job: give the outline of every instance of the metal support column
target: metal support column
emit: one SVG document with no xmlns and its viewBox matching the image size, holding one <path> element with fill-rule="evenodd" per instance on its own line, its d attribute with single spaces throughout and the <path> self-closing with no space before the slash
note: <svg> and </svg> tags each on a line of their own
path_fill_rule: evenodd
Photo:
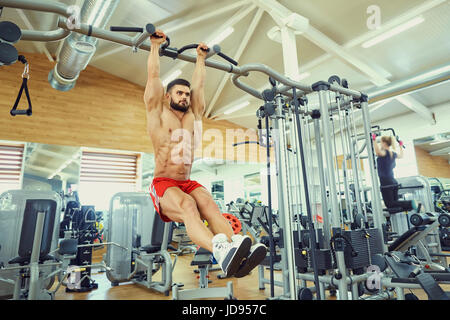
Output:
<svg viewBox="0 0 450 320">
<path fill-rule="evenodd" d="M 368 160 L 372 184 L 373 188 L 372 197 L 372 209 L 373 213 L 374 227 L 382 231 L 382 225 L 384 218 L 381 205 L 380 185 L 379 183 L 374 152 L 373 146 L 373 142 L 371 138 L 370 123 L 370 117 L 368 109 L 367 97 L 363 97 L 364 100 L 361 103 L 361 108 L 363 120 L 364 132 L 367 148 Z M 383 244 L 384 249 L 388 249 L 385 244 Z"/>
<path fill-rule="evenodd" d="M 285 151 L 286 149 L 286 144 L 283 120 L 284 116 L 283 111 L 283 107 L 282 96 L 276 97 L 277 107 L 273 123 L 274 129 L 274 137 L 276 137 L 275 151 L 276 151 L 277 174 L 278 192 L 278 205 L 280 213 L 280 222 L 283 227 L 284 244 L 284 248 L 282 251 L 281 263 L 283 272 L 284 294 L 290 298 L 288 299 L 295 299 L 297 295 L 296 282 L 296 270 L 295 266 L 291 222 L 291 214 L 289 204 L 287 197 L 288 193 L 287 176 L 287 164 Z"/>
<path fill-rule="evenodd" d="M 331 135 L 329 120 L 329 116 L 321 116 L 322 121 L 324 148 L 324 153 L 327 166 L 327 173 L 329 186 L 330 198 L 331 214 L 332 228 L 341 228 L 339 208 L 337 200 L 337 192 L 334 168 L 334 161 L 332 152 Z M 338 281 L 339 295 L 341 300 L 348 300 L 346 278 L 347 277 L 346 272 L 344 254 L 341 250 L 336 253 L 337 264 L 341 277 Z M 328 115 L 327 93 L 323 87 L 319 83 L 318 89 L 320 109 L 322 115 Z"/>
</svg>

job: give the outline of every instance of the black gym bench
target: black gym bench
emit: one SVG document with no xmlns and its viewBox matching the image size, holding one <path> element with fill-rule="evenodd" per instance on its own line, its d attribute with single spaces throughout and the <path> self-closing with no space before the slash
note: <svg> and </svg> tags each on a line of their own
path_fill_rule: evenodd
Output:
<svg viewBox="0 0 450 320">
<path fill-rule="evenodd" d="M 230 300 L 234 299 L 233 292 L 232 281 L 228 282 L 226 287 L 220 287 L 208 288 L 209 279 L 208 273 L 211 269 L 214 260 L 213 255 L 211 252 L 203 248 L 199 248 L 195 254 L 194 258 L 191 262 L 191 266 L 197 266 L 199 274 L 199 287 L 194 289 L 179 290 L 179 286 L 174 283 L 172 290 L 173 300 L 186 300 L 206 298 L 214 298 L 223 297 Z"/>
</svg>

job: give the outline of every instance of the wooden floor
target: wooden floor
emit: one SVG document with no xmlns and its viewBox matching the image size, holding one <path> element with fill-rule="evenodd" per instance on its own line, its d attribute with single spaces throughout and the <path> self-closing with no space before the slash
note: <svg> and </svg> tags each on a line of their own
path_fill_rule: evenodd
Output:
<svg viewBox="0 0 450 320">
<path fill-rule="evenodd" d="M 65 293 L 65 287 L 61 286 L 55 297 L 56 300 L 172 300 L 172 292 L 167 297 L 163 294 L 132 283 L 123 283 L 116 287 L 112 287 L 104 272 L 100 273 L 93 273 L 92 277 L 98 285 L 98 289 L 83 293 Z M 218 279 L 217 276 L 221 271 L 216 271 L 210 272 L 210 278 L 211 282 L 208 287 L 225 287 L 228 281 L 233 281 L 233 286 L 234 296 L 239 300 L 264 300 L 270 297 L 270 288 L 267 284 L 265 290 L 259 290 L 258 277 L 257 268 L 251 274 L 243 278 Z M 178 257 L 173 274 L 173 282 L 178 283 L 180 282 L 184 284 L 184 289 L 198 288 L 198 283 L 197 274 L 193 272 L 196 268 L 190 265 L 193 254 L 187 254 Z M 94 250 L 93 259 L 93 263 L 97 263 L 102 260 L 102 256 L 105 252 L 105 249 Z M 418 296 L 420 300 L 427 300 L 427 296 L 423 290 L 415 289 L 411 291 Z M 282 295 L 282 288 L 275 286 L 275 296 Z M 280 281 L 281 277 L 280 271 L 275 271 L 275 279 Z M 446 291 L 450 291 L 450 285 L 440 285 Z M 154 280 L 160 280 L 159 270 L 154 276 Z M 269 279 L 269 271 L 265 269 L 265 277 Z M 326 297 L 329 299 L 335 299 L 335 297 Z M 203 299 L 210 300 L 223 299 L 218 298 L 214 299 Z M 314 286 L 311 282 L 307 286 Z M 405 293 L 411 292 L 405 289 Z"/>
<path fill-rule="evenodd" d="M 105 273 L 93 273 L 92 278 L 98 285 L 98 289 L 83 293 L 66 293 L 64 287 L 61 287 L 56 294 L 55 298 L 58 300 L 172 300 L 172 293 L 167 296 L 139 285 L 132 283 L 122 283 L 118 286 L 112 287 Z M 270 296 L 270 290 L 269 286 L 264 290 L 258 290 L 258 273 L 256 268 L 249 276 L 242 278 L 217 279 L 217 275 L 222 271 L 214 271 L 209 273 L 211 282 L 208 287 L 222 287 L 226 286 L 228 281 L 232 281 L 234 296 L 240 300 L 264 300 Z M 196 267 L 190 265 L 193 258 L 193 254 L 185 254 L 178 257 L 173 274 L 173 283 L 184 283 L 183 289 L 197 288 L 198 284 L 197 273 L 193 273 Z M 93 263 L 101 262 L 105 249 L 94 251 L 93 259 Z M 160 279 L 160 270 L 153 276 L 155 281 Z M 275 294 L 282 295 L 282 288 L 275 288 Z M 266 277 L 269 278 L 269 272 L 267 271 Z M 281 276 L 277 274 L 277 279 Z"/>
</svg>

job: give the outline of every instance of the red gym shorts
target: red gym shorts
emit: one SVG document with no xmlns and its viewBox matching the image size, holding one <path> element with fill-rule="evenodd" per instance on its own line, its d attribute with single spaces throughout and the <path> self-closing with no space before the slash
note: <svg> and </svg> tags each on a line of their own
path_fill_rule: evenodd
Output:
<svg viewBox="0 0 450 320">
<path fill-rule="evenodd" d="M 161 213 L 160 203 L 160 199 L 164 194 L 167 188 L 173 187 L 177 187 L 185 193 L 188 194 L 194 190 L 199 187 L 204 187 L 196 181 L 188 180 L 183 181 L 181 180 L 176 180 L 168 178 L 158 177 L 159 178 L 154 178 L 150 187 L 150 195 L 152 199 L 155 208 L 161 218 L 165 222 L 172 222 L 169 218 Z"/>
</svg>

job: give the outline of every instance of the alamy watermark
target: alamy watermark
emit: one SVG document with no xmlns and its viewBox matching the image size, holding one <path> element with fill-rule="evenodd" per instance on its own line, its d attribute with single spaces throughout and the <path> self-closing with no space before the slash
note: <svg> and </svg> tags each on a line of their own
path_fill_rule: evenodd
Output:
<svg viewBox="0 0 450 320">
<path fill-rule="evenodd" d="M 267 158 L 267 151 L 266 147 L 267 139 L 265 136 L 259 138 L 258 133 L 255 129 L 226 128 L 228 129 L 209 128 L 203 132 L 202 121 L 195 121 L 193 131 L 182 128 L 177 129 L 173 131 L 170 137 L 170 161 L 175 164 L 191 165 L 194 158 L 200 158 L 217 159 L 219 162 L 223 160 L 232 161 L 237 163 L 252 162 L 265 162 Z M 270 154 L 274 155 L 274 147 L 278 140 L 279 134 L 279 130 L 271 130 L 270 148 L 271 146 Z M 270 175 L 276 175 L 276 168 L 272 165 Z"/>
<path fill-rule="evenodd" d="M 380 28 L 381 24 L 381 10 L 379 6 L 377 5 L 371 5 L 367 8 L 366 13 L 370 15 L 369 16 L 366 21 L 367 28 L 370 30 L 375 30 Z"/>
<path fill-rule="evenodd" d="M 77 290 L 81 289 L 81 282 L 80 280 L 81 270 L 79 266 L 69 266 L 66 271 L 67 273 L 67 280 L 66 285 L 68 289 L 73 290 Z"/>
<path fill-rule="evenodd" d="M 366 281 L 366 285 L 367 289 L 372 290 L 380 290 L 381 288 L 381 283 L 382 273 L 378 265 L 370 265 L 367 269 L 367 273 L 372 273 L 368 278 Z"/>
</svg>

